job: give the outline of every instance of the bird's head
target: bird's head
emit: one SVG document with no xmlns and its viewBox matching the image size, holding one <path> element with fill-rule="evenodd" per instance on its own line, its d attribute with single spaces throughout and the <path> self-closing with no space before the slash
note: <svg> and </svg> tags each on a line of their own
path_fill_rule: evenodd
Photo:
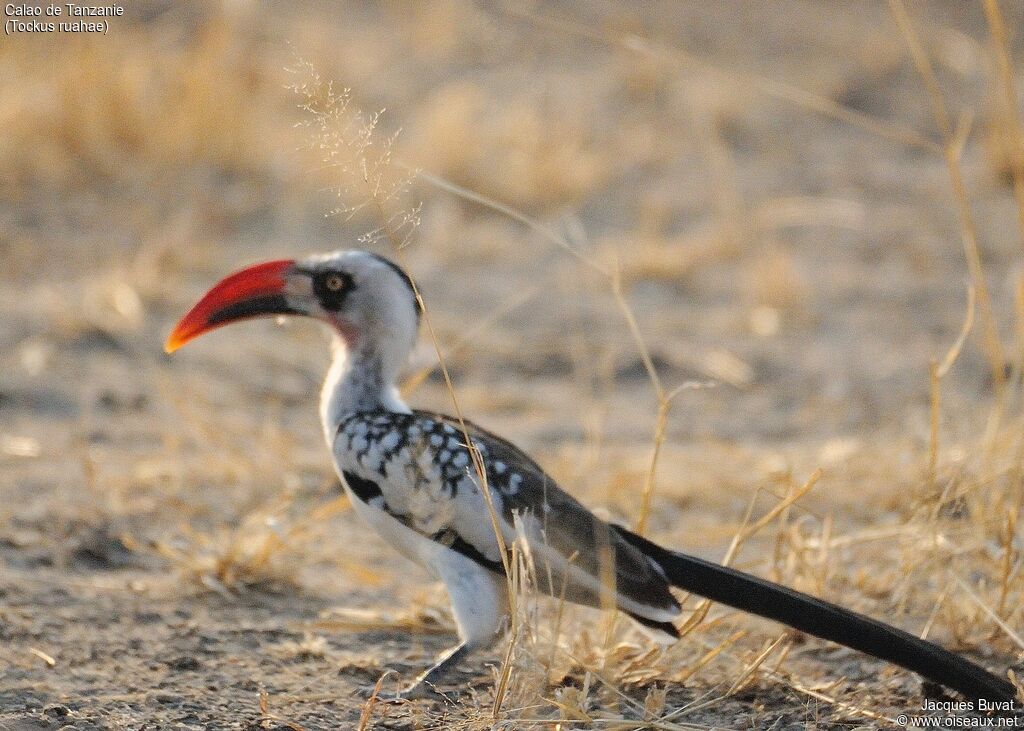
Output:
<svg viewBox="0 0 1024 731">
<path fill-rule="evenodd" d="M 245 319 L 287 315 L 303 315 L 323 321 L 334 329 L 349 347 L 398 347 L 406 354 L 416 338 L 420 310 L 410 277 L 396 264 L 378 255 L 358 250 L 343 250 L 296 260 L 275 260 L 254 265 L 231 274 L 212 287 L 178 323 L 165 342 L 165 351 L 172 352 L 204 333 L 227 324 Z"/>
</svg>

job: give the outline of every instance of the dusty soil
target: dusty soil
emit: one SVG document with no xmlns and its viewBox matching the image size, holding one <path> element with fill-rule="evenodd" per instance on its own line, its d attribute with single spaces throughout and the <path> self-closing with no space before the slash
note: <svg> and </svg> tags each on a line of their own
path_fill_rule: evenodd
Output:
<svg viewBox="0 0 1024 731">
<path fill-rule="evenodd" d="M 744 547 L 736 564 L 920 631 L 998 670 L 1019 662 L 1021 650 L 950 577 L 962 578 L 1011 630 L 1022 631 L 1019 531 L 1005 520 L 1024 492 L 1000 450 L 980 448 L 994 400 L 994 377 L 984 349 L 982 314 L 943 386 L 938 479 L 929 480 L 929 363 L 953 344 L 965 315 L 969 280 L 958 214 L 927 93 L 884 2 L 650 3 L 637 15 L 610 3 L 523 6 L 438 0 L 413 4 L 133 3 L 102 38 L 12 35 L 0 45 L 0 122 L 0 446 L 0 729 L 356 728 L 367 688 L 388 668 L 409 679 L 450 643 L 443 595 L 343 509 L 316 419 L 316 394 L 327 360 L 324 336 L 308 323 L 252 323 L 214 333 L 169 359 L 160 346 L 173 321 L 219 276 L 255 260 L 358 245 L 375 220 L 323 215 L 338 205 L 320 153 L 306 149 L 290 68 L 298 55 L 352 91 L 356 107 L 386 110 L 381 130 L 401 129 L 395 159 L 511 205 L 606 263 L 619 257 L 626 296 L 666 389 L 690 380 L 716 385 L 684 392 L 672 403 L 648 531 L 664 543 L 720 560 L 753 500 L 755 519 L 821 467 L 825 472 L 808 496 Z M 621 521 L 636 520 L 658 407 L 655 392 L 608 282 L 529 227 L 417 178 L 407 198 L 422 203 L 422 221 L 406 256 L 425 296 L 466 415 L 528 448 L 573 494 Z M 496 722 L 507 729 L 558 716 L 577 701 L 592 717 L 679 713 L 673 722 L 720 728 L 889 727 L 889 717 L 921 707 L 920 682 L 853 653 L 796 638 L 784 661 L 776 654 L 735 694 L 722 696 L 780 629 L 717 609 L 640 683 L 602 662 L 598 615 L 573 615 L 569 660 L 552 687 L 514 688 Z M 913 17 L 954 119 L 972 119 L 962 158 L 996 322 L 1012 354 L 1021 248 L 986 20 L 979 4 L 915 2 Z M 377 704 L 367 728 L 487 727 L 504 644 L 463 664 L 458 703 Z M 409 398 L 419 406 L 450 411 L 450 396 L 435 372 Z M 988 445 L 1018 443 L 1017 411 L 1011 407 Z M 614 636 L 631 658 L 650 646 L 622 620 Z M 1003 2 L 1008 28 L 1022 28 L 1024 5 Z M 942 540 L 924 541 L 923 517 L 935 514 Z M 431 364 L 435 350 L 424 337 L 413 365 Z M 747 633 L 703 665 L 700 659 L 740 630 Z M 669 688 L 661 712 L 651 689 Z"/>
</svg>

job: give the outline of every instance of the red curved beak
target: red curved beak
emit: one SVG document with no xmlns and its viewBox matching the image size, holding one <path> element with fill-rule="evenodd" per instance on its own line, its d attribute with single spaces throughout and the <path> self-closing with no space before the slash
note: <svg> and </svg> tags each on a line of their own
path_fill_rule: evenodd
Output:
<svg viewBox="0 0 1024 731">
<path fill-rule="evenodd" d="M 295 265 L 295 261 L 288 259 L 271 261 L 255 265 L 231 274 L 219 282 L 202 297 L 178 323 L 165 342 L 165 351 L 171 353 L 198 336 L 215 328 L 243 319 L 284 314 L 303 314 L 289 304 L 285 295 L 286 275 Z"/>
</svg>

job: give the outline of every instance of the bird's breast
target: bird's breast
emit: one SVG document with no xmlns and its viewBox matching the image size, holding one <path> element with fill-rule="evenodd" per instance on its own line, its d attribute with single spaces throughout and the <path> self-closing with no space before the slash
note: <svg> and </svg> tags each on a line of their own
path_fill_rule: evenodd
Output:
<svg viewBox="0 0 1024 731">
<path fill-rule="evenodd" d="M 488 518 L 489 507 L 477 483 L 469 452 L 460 433 L 449 424 L 413 415 L 380 411 L 354 415 L 339 423 L 333 449 L 336 467 L 347 483 L 350 495 L 357 503 L 357 512 L 380 531 L 382 515 L 429 539 L 453 531 L 489 558 L 498 559 L 500 554 L 492 523 Z M 501 497 L 495 496 L 499 511 Z"/>
</svg>

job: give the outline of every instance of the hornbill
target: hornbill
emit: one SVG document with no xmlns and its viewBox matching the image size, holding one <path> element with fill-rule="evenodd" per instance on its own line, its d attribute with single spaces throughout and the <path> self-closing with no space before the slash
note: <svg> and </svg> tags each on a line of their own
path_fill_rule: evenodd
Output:
<svg viewBox="0 0 1024 731">
<path fill-rule="evenodd" d="M 604 593 L 612 592 L 617 608 L 665 640 L 680 637 L 674 624 L 682 608 L 670 589 L 680 589 L 888 661 L 972 698 L 1006 702 L 1015 698 L 1015 686 L 956 654 L 885 623 L 770 581 L 663 547 L 619 525 L 603 521 L 558 486 L 532 458 L 506 440 L 474 424 L 429 411 L 409 409 L 394 385 L 418 334 L 421 304 L 409 275 L 390 260 L 366 251 L 344 250 L 296 260 L 276 260 L 248 267 L 221 280 L 182 318 L 165 342 L 168 353 L 213 328 L 248 318 L 299 314 L 325 322 L 332 331 L 334 356 L 319 400 L 322 429 L 344 488 L 357 513 L 402 554 L 420 564 L 445 584 L 461 641 L 400 694 L 409 697 L 431 693 L 446 671 L 472 650 L 490 643 L 503 626 L 508 613 L 505 549 L 525 535 L 541 590 L 582 605 L 601 606 Z M 467 445 L 467 436 L 479 458 L 478 464 Z"/>
</svg>

